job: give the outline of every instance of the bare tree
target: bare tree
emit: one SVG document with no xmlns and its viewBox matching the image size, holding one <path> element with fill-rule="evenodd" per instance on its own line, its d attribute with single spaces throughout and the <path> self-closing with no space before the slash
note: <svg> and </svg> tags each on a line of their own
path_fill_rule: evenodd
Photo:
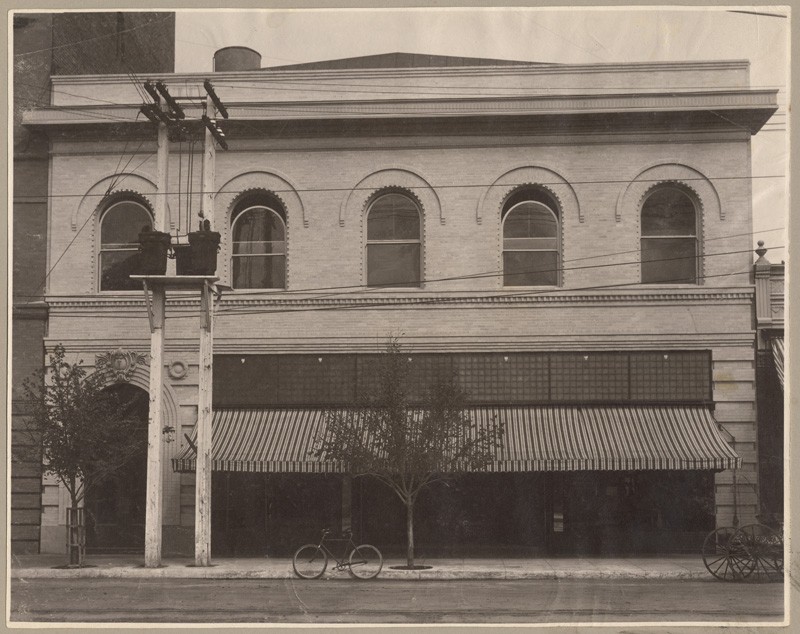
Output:
<svg viewBox="0 0 800 634">
<path fill-rule="evenodd" d="M 88 491 L 119 469 L 146 445 L 146 438 L 136 431 L 141 422 L 132 412 L 132 404 L 123 400 L 113 391 L 104 389 L 104 377 L 102 371 L 88 375 L 80 360 L 76 364 L 66 361 L 64 348 L 60 343 L 50 356 L 48 365 L 24 381 L 25 396 L 31 407 L 25 430 L 31 441 L 31 446 L 37 460 L 41 460 L 45 474 L 55 475 L 65 486 L 69 494 L 73 517 L 77 517 L 77 512 Z M 82 548 L 70 547 L 69 564 L 82 565 Z"/>
<path fill-rule="evenodd" d="M 407 390 L 408 363 L 397 340 L 393 339 L 388 343 L 377 369 L 378 388 L 372 393 L 358 396 L 365 406 L 354 410 L 332 410 L 327 414 L 325 435 L 317 440 L 314 454 L 325 459 L 344 462 L 354 476 L 371 476 L 384 484 L 400 498 L 406 509 L 407 567 L 414 568 L 414 506 L 420 492 L 426 487 L 455 473 L 484 469 L 491 461 L 497 447 L 502 446 L 503 424 L 493 424 L 487 428 L 477 428 L 466 411 L 467 395 L 459 386 L 453 376 L 439 378 L 430 385 L 420 407 L 410 403 Z"/>
</svg>

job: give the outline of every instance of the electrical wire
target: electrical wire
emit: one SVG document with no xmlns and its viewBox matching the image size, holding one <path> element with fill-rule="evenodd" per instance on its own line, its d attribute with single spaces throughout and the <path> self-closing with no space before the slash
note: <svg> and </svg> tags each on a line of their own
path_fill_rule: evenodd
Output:
<svg viewBox="0 0 800 634">
<path fill-rule="evenodd" d="M 494 187 L 513 188 L 531 184 L 527 182 L 512 183 L 483 183 L 439 184 L 427 186 L 408 185 L 403 187 L 413 191 L 420 190 L 485 188 Z M 730 176 L 686 177 L 679 180 L 688 182 L 701 181 L 734 181 L 776 179 L 786 179 L 786 174 L 765 174 L 764 175 Z M 359 191 L 376 191 L 377 187 L 331 187 L 280 189 L 270 189 L 275 193 L 319 193 Z M 570 180 L 569 185 L 655 183 L 663 182 L 663 178 L 653 179 L 638 179 L 634 181 L 626 179 Z M 14 199 L 35 198 L 67 198 L 93 196 L 102 196 L 102 194 L 82 193 L 50 194 L 46 196 L 28 195 L 17 195 Z M 242 191 L 219 189 L 221 190 L 195 192 L 196 195 L 209 194 L 231 194 L 238 195 Z M 563 185 L 563 181 L 537 181 L 536 185 L 547 186 Z M 180 192 L 173 190 L 167 190 L 163 195 L 174 195 Z"/>
<path fill-rule="evenodd" d="M 265 315 L 344 310 L 349 311 L 356 310 L 396 310 L 415 309 L 419 306 L 431 306 L 452 305 L 466 301 L 472 303 L 477 298 L 462 296 L 425 298 L 413 297 L 400 299 L 395 297 L 386 299 L 379 304 L 366 304 L 362 302 L 329 306 L 322 306 L 249 310 L 222 313 L 219 309 L 215 311 L 215 316 L 224 317 L 232 317 L 246 315 Z M 568 293 L 636 287 L 644 285 L 641 281 L 587 286 L 582 287 L 543 289 L 513 293 L 482 295 L 477 299 L 489 301 L 499 299 L 508 299 L 532 297 L 562 293 Z M 143 316 L 112 313 L 92 312 L 91 318 L 130 319 L 143 320 Z M 697 276 L 699 280 L 752 274 L 752 269 L 743 271 Z M 51 309 L 51 313 L 60 317 L 64 316 L 87 317 L 87 312 L 78 310 L 64 311 Z M 166 319 L 185 319 L 199 316 L 196 311 L 180 314 L 174 311 L 166 313 Z M 675 278 L 670 280 L 665 280 L 660 284 L 682 283 L 685 278 Z M 713 289 L 713 287 L 698 287 L 700 289 Z"/>
</svg>

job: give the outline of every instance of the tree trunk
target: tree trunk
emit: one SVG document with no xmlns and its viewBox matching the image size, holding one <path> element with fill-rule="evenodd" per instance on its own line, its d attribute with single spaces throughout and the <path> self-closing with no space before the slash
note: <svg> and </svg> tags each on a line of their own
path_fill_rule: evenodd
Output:
<svg viewBox="0 0 800 634">
<path fill-rule="evenodd" d="M 68 532 L 69 564 L 73 566 L 81 567 L 83 563 L 81 543 L 81 532 L 84 528 L 79 521 L 79 503 L 77 497 L 73 494 L 71 497 L 71 516 L 69 519 L 67 528 Z"/>
<path fill-rule="evenodd" d="M 407 565 L 410 569 L 414 567 L 414 546 L 413 523 L 413 518 L 414 498 L 406 498 L 407 516 Z"/>
</svg>

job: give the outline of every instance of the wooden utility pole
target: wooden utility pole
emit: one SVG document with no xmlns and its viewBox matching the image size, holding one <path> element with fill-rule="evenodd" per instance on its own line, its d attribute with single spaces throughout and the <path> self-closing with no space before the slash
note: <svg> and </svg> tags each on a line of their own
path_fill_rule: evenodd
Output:
<svg viewBox="0 0 800 634">
<path fill-rule="evenodd" d="M 201 319 L 199 361 L 199 386 L 197 436 L 197 449 L 195 483 L 195 566 L 209 566 L 211 557 L 211 510 L 212 434 L 213 332 L 213 300 L 211 286 L 207 282 L 201 290 Z M 202 166 L 202 192 L 200 216 L 208 221 L 213 231 L 214 225 L 214 211 L 213 207 L 215 175 L 215 140 L 211 132 L 206 128 L 204 140 L 204 150 Z M 214 105 L 210 96 L 207 99 L 207 112 L 214 112 Z"/>
<path fill-rule="evenodd" d="M 162 487 L 163 373 L 165 310 L 166 299 L 164 286 L 156 284 L 153 288 L 153 303 L 152 307 L 149 394 L 146 515 L 145 522 L 145 567 L 152 568 L 161 566 L 162 538 Z M 155 208 L 155 231 L 167 232 L 167 205 L 169 144 L 166 124 L 162 122 L 158 124 L 157 169 L 157 185 L 158 191 Z"/>
</svg>

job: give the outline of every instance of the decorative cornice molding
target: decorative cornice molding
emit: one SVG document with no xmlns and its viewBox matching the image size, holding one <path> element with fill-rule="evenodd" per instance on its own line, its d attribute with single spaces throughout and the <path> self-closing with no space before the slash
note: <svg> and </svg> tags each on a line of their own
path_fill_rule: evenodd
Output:
<svg viewBox="0 0 800 634">
<path fill-rule="evenodd" d="M 738 111 L 750 109 L 777 109 L 777 90 L 752 90 L 744 88 L 739 90 L 692 92 L 684 91 L 652 93 L 648 92 L 589 95 L 584 94 L 501 97 L 441 98 L 431 99 L 379 99 L 339 101 L 319 100 L 234 104 L 227 106 L 233 120 L 269 120 L 374 117 L 386 118 L 388 109 L 392 115 L 401 117 L 529 115 L 551 115 L 623 112 L 645 112 L 656 111 L 669 112 L 723 110 Z M 126 123 L 144 125 L 137 120 L 139 112 L 136 106 L 76 106 L 65 109 L 61 107 L 46 107 L 28 111 L 23 114 L 23 125 L 81 125 L 102 123 L 107 124 L 111 115 L 117 125 Z"/>
<path fill-rule="evenodd" d="M 336 298 L 305 297 L 278 293 L 255 297 L 251 295 L 231 293 L 224 295 L 219 304 L 220 309 L 238 307 L 269 307 L 382 306 L 387 305 L 416 306 L 422 309 L 453 305 L 505 305 L 599 303 L 619 304 L 624 303 L 647 303 L 672 304 L 684 302 L 704 303 L 736 302 L 752 302 L 754 292 L 753 288 L 721 289 L 706 288 L 654 289 L 649 288 L 634 291 L 616 292 L 608 291 L 593 293 L 564 290 L 545 291 L 539 294 L 477 294 L 473 295 L 411 292 L 402 294 L 364 297 L 351 296 Z M 99 310 L 120 312 L 124 309 L 140 311 L 145 319 L 144 300 L 130 298 L 94 297 L 90 298 L 49 298 L 51 318 L 59 318 L 59 311 L 86 310 Z M 199 306 L 198 299 L 168 299 L 168 308 L 187 307 L 195 308 Z M 227 313 L 218 309 L 217 316 Z M 230 315 L 237 314 L 231 310 Z"/>
<path fill-rule="evenodd" d="M 649 73 L 656 71 L 696 71 L 749 70 L 750 62 L 746 59 L 708 60 L 649 62 L 619 62 L 543 65 L 535 62 L 530 65 L 497 65 L 477 66 L 389 68 L 284 70 L 267 68 L 248 71 L 214 72 L 215 83 L 223 85 L 226 80 L 237 82 L 248 80 L 265 83 L 273 83 L 277 80 L 297 78 L 330 78 L 357 77 L 361 78 L 408 77 L 429 76 L 435 78 L 446 76 L 492 76 L 500 74 L 521 75 L 564 75 L 630 72 Z M 54 76 L 51 82 L 55 85 L 129 84 L 130 77 L 120 74 L 103 74 L 99 75 L 68 75 Z M 195 82 L 199 88 L 209 73 L 165 73 L 151 76 L 152 80 L 161 79 L 175 83 Z"/>
</svg>

